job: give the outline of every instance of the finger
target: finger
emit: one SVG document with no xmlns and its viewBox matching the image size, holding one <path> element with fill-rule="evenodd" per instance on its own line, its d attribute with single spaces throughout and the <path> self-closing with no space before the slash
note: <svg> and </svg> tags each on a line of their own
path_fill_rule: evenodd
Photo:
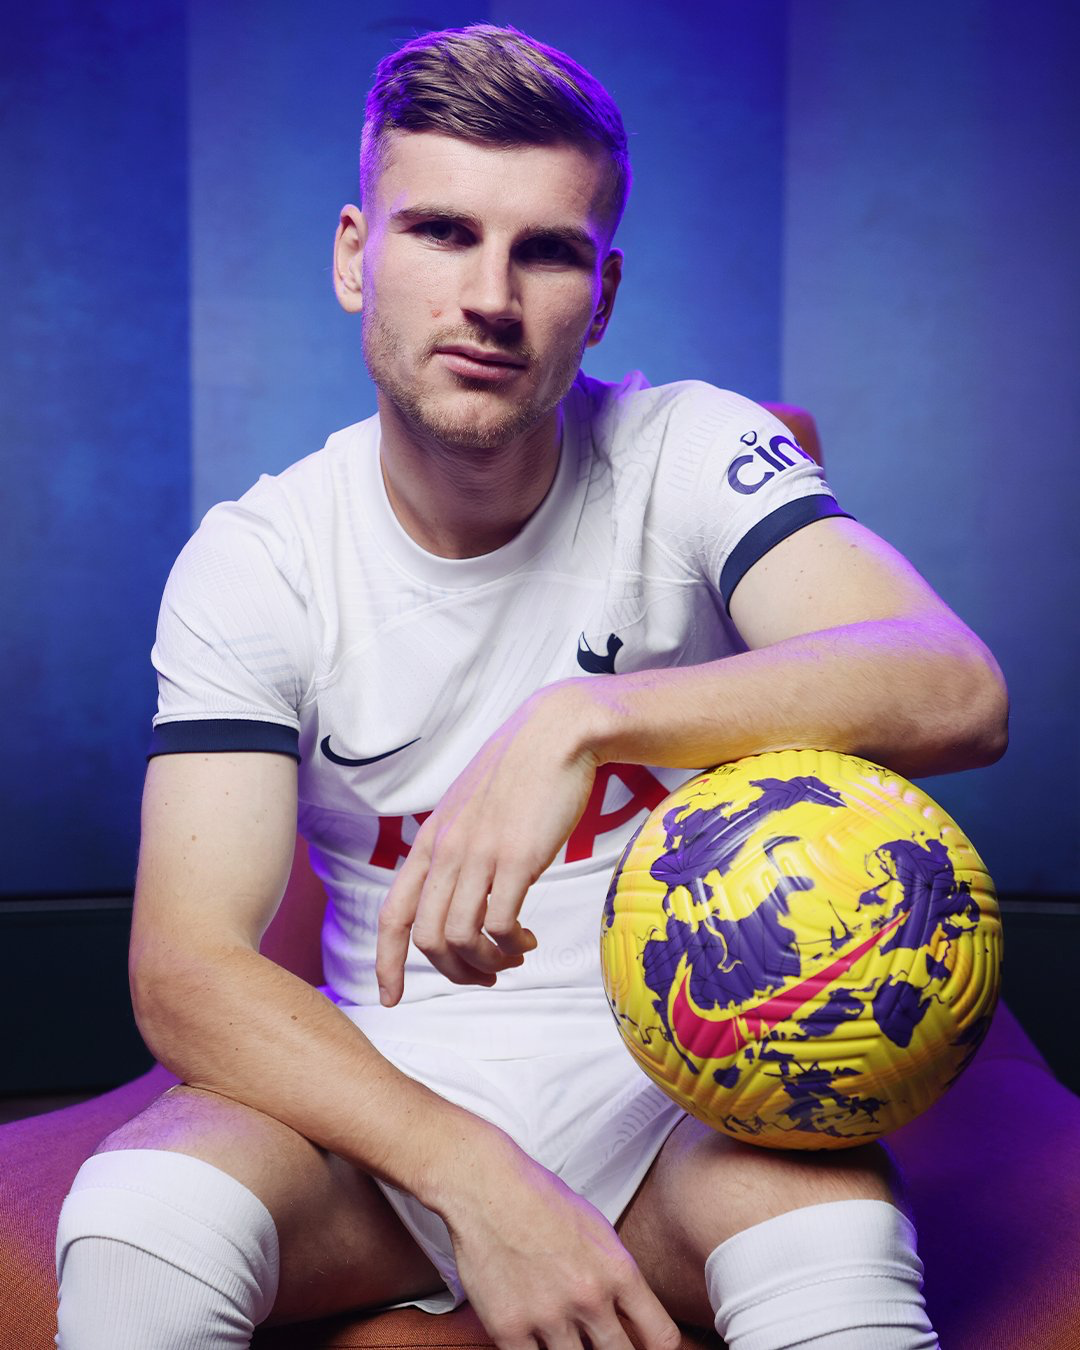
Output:
<svg viewBox="0 0 1080 1350">
<path fill-rule="evenodd" d="M 473 963 L 467 940 L 464 951 L 459 951 L 448 942 L 447 931 L 452 909 L 464 875 L 455 857 L 447 849 L 443 849 L 441 855 L 436 857 L 422 884 L 412 927 L 412 941 L 438 971 L 455 983 L 491 985 L 495 978 L 493 973 Z M 467 932 L 470 922 L 468 901 L 462 898 L 462 912 L 465 918 L 457 920 L 461 932 Z M 473 884 L 472 890 L 486 897 L 486 879 L 481 885 Z M 478 932 L 480 919 L 474 921 Z M 466 892 L 470 888 L 466 877 Z"/>
<path fill-rule="evenodd" d="M 519 915 L 529 887 L 534 879 L 529 869 L 504 862 L 497 868 L 487 901 L 487 913 L 484 928 L 491 940 L 504 953 L 523 956 L 537 946 L 535 934 L 520 924 Z"/>
<path fill-rule="evenodd" d="M 383 1006 L 393 1006 L 400 1000 L 404 986 L 404 966 L 409 944 L 409 926 L 399 931 L 397 918 L 392 914 L 385 916 L 380 912 L 379 926 L 380 942 L 385 932 L 386 939 L 382 953 L 377 958 L 376 973 L 380 991 L 380 1000 Z M 431 947 L 412 930 L 412 942 L 446 978 L 457 984 L 476 984 L 491 987 L 495 982 L 495 975 L 480 971 L 448 949 Z"/>
<path fill-rule="evenodd" d="M 489 888 L 493 869 L 491 862 L 485 859 L 468 858 L 460 870 L 446 915 L 444 933 L 447 949 L 478 972 L 493 974 L 516 962 L 514 955 L 505 956 L 483 931 L 487 910 Z"/>
<path fill-rule="evenodd" d="M 515 921 L 513 930 L 507 934 L 493 933 L 489 930 L 485 930 L 488 936 L 500 951 L 509 956 L 515 956 L 523 959 L 525 955 L 537 947 L 538 941 L 534 933 L 529 929 L 523 927 L 519 922 Z"/>
<path fill-rule="evenodd" d="M 422 885 L 412 930 L 413 943 L 443 975 L 455 983 L 491 986 L 498 972 L 521 962 L 517 955 L 502 953 L 482 932 L 491 870 L 490 863 L 467 857 L 459 866 L 456 853 L 444 846 L 436 855 Z"/>
<path fill-rule="evenodd" d="M 416 916 L 427 867 L 427 859 L 415 846 L 395 878 L 379 912 L 376 951 L 376 976 L 380 994 L 380 1002 L 385 1006 L 394 1006 L 402 996 L 404 984 L 404 971 L 411 933 Z"/>
<path fill-rule="evenodd" d="M 378 933 L 375 942 L 375 974 L 379 987 L 379 1001 L 386 1007 L 393 1007 L 405 992 L 405 961 L 409 953 L 409 943 L 432 861 L 433 834 L 421 827 L 379 910 Z"/>
<path fill-rule="evenodd" d="M 512 1334 L 500 1334 L 492 1331 L 485 1326 L 485 1330 L 491 1338 L 498 1350 L 542 1350 L 540 1343 L 535 1337 L 516 1331 Z"/>
<path fill-rule="evenodd" d="M 635 1341 L 645 1350 L 679 1350 L 682 1342 L 682 1335 L 678 1327 L 640 1274 L 635 1268 L 635 1277 L 623 1291 L 616 1303 L 617 1310 L 629 1325 Z"/>
<path fill-rule="evenodd" d="M 529 942 L 520 936 L 524 931 L 515 923 L 517 932 L 505 946 L 484 930 L 489 908 L 489 888 L 492 882 L 493 865 L 488 859 L 467 857 L 458 874 L 445 918 L 443 934 L 448 955 L 456 957 L 474 971 L 490 975 L 521 965 L 524 951 L 530 949 Z M 436 942 L 433 948 L 424 947 L 425 953 L 441 969 L 442 949 Z"/>
<path fill-rule="evenodd" d="M 485 972 L 447 950 L 433 955 L 426 954 L 432 965 L 452 983 L 460 985 L 474 985 L 486 987 L 493 987 L 497 980 L 497 972 Z"/>
<path fill-rule="evenodd" d="M 582 1320 L 581 1329 L 587 1338 L 593 1350 L 636 1350 L 634 1343 L 617 1316 L 612 1312 L 610 1316 L 599 1317 L 594 1320 Z"/>
<path fill-rule="evenodd" d="M 536 1335 L 546 1350 L 582 1350 L 583 1342 L 581 1333 L 577 1327 L 571 1324 L 567 1324 L 549 1329 L 538 1328 Z M 627 1350 L 633 1350 L 632 1346 L 627 1342 Z"/>
</svg>

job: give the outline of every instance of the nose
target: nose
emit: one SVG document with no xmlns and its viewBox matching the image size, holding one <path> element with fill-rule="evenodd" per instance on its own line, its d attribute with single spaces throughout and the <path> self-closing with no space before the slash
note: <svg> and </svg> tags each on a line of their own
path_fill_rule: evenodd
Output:
<svg viewBox="0 0 1080 1350">
<path fill-rule="evenodd" d="M 471 250 L 463 278 L 460 298 L 461 308 L 466 315 L 493 327 L 502 329 L 521 322 L 522 311 L 511 257 L 508 250 L 493 242 Z"/>
</svg>

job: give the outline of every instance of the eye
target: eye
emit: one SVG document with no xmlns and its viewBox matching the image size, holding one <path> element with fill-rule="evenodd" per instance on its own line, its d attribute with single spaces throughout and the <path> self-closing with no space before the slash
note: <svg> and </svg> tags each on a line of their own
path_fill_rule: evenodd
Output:
<svg viewBox="0 0 1080 1350">
<path fill-rule="evenodd" d="M 543 263 L 573 263 L 576 259 L 576 254 L 563 240 L 555 236 L 538 236 L 527 241 L 523 248 L 524 255 L 529 259 Z"/>
<path fill-rule="evenodd" d="M 458 223 L 448 218 L 433 218 L 419 223 L 414 228 L 414 233 L 436 244 L 448 244 L 463 241 L 464 232 Z"/>
</svg>

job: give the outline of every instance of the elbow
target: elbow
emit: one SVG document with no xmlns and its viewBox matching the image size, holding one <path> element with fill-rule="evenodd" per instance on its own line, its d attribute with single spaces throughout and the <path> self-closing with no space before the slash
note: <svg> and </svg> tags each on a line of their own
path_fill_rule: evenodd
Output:
<svg viewBox="0 0 1080 1350">
<path fill-rule="evenodd" d="M 129 986 L 133 1013 L 137 1028 L 148 1049 L 161 1061 L 168 1059 L 168 1032 L 175 1018 L 175 1000 L 172 995 L 169 973 L 156 967 L 153 961 L 145 957 L 141 959 L 133 949 L 129 963 Z"/>
<path fill-rule="evenodd" d="M 943 728 L 954 763 L 950 763 L 944 771 L 985 767 L 998 761 L 1005 754 L 1009 739 L 1009 697 L 1003 674 L 990 652 L 977 639 L 975 646 L 967 649 L 962 659 L 956 663 L 952 697 L 949 701 L 949 726 Z"/>
<path fill-rule="evenodd" d="M 972 676 L 974 688 L 972 696 L 973 712 L 973 739 L 978 755 L 977 767 L 995 763 L 1006 753 L 1009 741 L 1009 695 L 1004 675 L 990 651 L 981 642 L 977 642 L 977 650 L 972 654 L 975 669 Z"/>
<path fill-rule="evenodd" d="M 160 1062 L 186 1080 L 220 1072 L 222 1046 L 235 1044 L 233 1028 L 249 1014 L 254 1000 L 248 990 L 253 969 L 271 966 L 243 937 L 185 934 L 182 942 L 144 932 L 134 932 L 129 957 L 129 985 L 134 1018 L 145 1044 Z"/>
<path fill-rule="evenodd" d="M 979 705 L 973 709 L 969 734 L 972 759 L 970 767 L 984 767 L 999 761 L 1007 750 L 1009 739 L 1008 717 L 1009 713 L 1008 695 L 1003 680 L 987 691 Z"/>
<path fill-rule="evenodd" d="M 911 698 L 901 697 L 907 713 L 892 729 L 900 735 L 882 761 L 909 777 L 925 777 L 985 767 L 1001 759 L 1008 746 L 1009 699 L 1003 674 L 989 650 L 965 626 L 953 623 L 920 630 L 920 654 L 916 667 L 909 667 L 899 687 Z"/>
<path fill-rule="evenodd" d="M 987 756 L 985 763 L 989 764 L 997 761 L 1005 754 L 1009 743 L 1009 697 L 1005 680 L 995 662 L 995 669 L 997 674 L 991 718 L 987 730 Z"/>
<path fill-rule="evenodd" d="M 176 953 L 150 945 L 146 951 L 133 942 L 129 962 L 129 987 L 134 1018 L 143 1041 L 156 1058 L 175 1071 L 178 1046 L 198 1044 L 204 1032 L 203 1019 L 214 1003 L 213 962 L 207 953 L 201 957 L 190 950 L 181 959 Z"/>
</svg>

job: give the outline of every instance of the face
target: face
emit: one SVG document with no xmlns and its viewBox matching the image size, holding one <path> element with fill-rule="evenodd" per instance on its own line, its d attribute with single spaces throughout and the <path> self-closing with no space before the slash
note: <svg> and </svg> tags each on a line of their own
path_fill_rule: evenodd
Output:
<svg viewBox="0 0 1080 1350">
<path fill-rule="evenodd" d="M 365 361 L 379 390 L 380 414 L 396 416 L 416 439 L 433 438 L 442 445 L 478 450 L 505 446 L 552 417 L 575 377 L 585 347 L 600 340 L 610 314 L 620 275 L 621 255 L 610 248 L 610 226 L 604 214 L 610 172 L 604 159 L 567 145 L 497 148 L 427 132 L 392 135 L 388 157 L 362 213 L 351 207 L 344 210 L 336 247 L 336 283 L 344 308 L 362 312 Z"/>
</svg>

